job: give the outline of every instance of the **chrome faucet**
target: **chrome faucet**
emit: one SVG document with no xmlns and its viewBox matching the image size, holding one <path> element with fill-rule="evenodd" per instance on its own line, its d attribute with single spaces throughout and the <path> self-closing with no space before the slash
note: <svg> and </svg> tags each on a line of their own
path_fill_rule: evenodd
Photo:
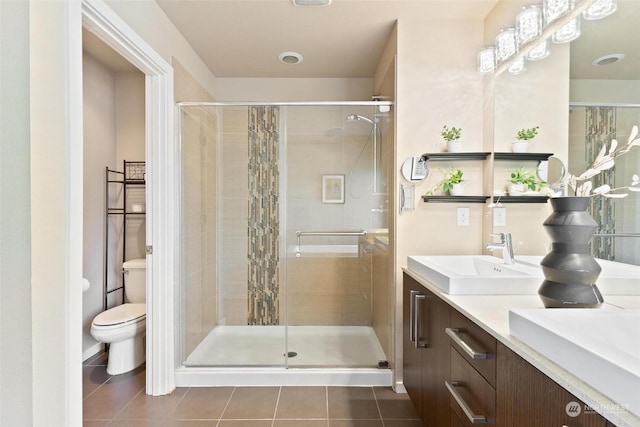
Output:
<svg viewBox="0 0 640 427">
<path fill-rule="evenodd" d="M 493 234 L 492 232 L 491 236 L 499 236 L 501 239 L 501 243 L 486 243 L 486 249 L 491 250 L 501 249 L 502 251 L 503 260 L 505 264 L 515 264 L 513 248 L 511 233 L 501 233 Z"/>
</svg>

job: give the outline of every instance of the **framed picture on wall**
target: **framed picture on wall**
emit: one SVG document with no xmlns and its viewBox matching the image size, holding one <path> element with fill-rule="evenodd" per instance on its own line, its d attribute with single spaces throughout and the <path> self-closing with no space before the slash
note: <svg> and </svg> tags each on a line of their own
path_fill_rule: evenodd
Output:
<svg viewBox="0 0 640 427">
<path fill-rule="evenodd" d="M 344 183 L 345 175 L 322 175 L 322 203 L 345 203 Z"/>
</svg>

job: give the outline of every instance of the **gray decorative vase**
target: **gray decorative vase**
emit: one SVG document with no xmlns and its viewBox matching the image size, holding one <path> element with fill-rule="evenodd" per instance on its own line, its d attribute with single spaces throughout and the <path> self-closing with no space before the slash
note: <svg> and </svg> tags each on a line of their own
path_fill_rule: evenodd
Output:
<svg viewBox="0 0 640 427">
<path fill-rule="evenodd" d="M 590 197 L 560 197 L 550 199 L 553 210 L 552 214 L 544 221 L 543 225 L 552 242 L 552 250 L 542 259 L 541 264 L 545 279 L 538 292 L 543 303 L 546 308 L 592 308 L 599 307 L 604 301 L 602 296 L 595 283 L 601 271 L 601 267 L 590 254 L 588 243 L 597 228 L 597 223 L 586 210 L 589 203 Z"/>
</svg>

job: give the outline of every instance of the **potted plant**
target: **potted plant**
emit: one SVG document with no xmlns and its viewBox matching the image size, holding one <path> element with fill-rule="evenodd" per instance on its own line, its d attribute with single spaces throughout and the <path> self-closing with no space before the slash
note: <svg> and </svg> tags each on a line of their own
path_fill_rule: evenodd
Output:
<svg viewBox="0 0 640 427">
<path fill-rule="evenodd" d="M 450 128 L 446 125 L 444 125 L 441 131 L 441 134 L 447 145 L 447 150 L 450 152 L 458 152 L 462 150 L 461 132 L 461 128 L 452 127 Z"/>
<path fill-rule="evenodd" d="M 540 190 L 543 183 L 537 179 L 534 171 L 526 170 L 522 167 L 521 167 L 511 172 L 508 187 L 508 192 L 510 196 L 519 196 L 524 194 L 525 192 L 530 191 L 536 192 Z"/>
<path fill-rule="evenodd" d="M 445 178 L 437 183 L 437 184 L 425 194 L 429 195 L 433 195 L 433 193 L 441 188 L 443 193 L 448 192 L 452 196 L 461 196 L 464 192 L 464 184 L 465 180 L 462 179 L 464 173 L 459 169 L 451 167 L 450 169 L 445 172 Z"/>
<path fill-rule="evenodd" d="M 519 130 L 516 135 L 516 140 L 512 144 L 512 151 L 518 153 L 528 152 L 528 145 L 531 140 L 538 134 L 539 126 L 535 126 L 531 128 L 524 128 Z"/>
</svg>

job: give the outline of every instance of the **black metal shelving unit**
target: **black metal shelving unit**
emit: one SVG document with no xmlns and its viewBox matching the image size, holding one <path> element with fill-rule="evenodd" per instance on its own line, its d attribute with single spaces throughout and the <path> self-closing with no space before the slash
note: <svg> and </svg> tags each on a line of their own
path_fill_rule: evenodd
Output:
<svg viewBox="0 0 640 427">
<path fill-rule="evenodd" d="M 486 152 L 441 152 L 437 153 L 426 153 L 422 154 L 421 158 L 426 161 L 442 161 L 465 160 L 485 160 L 492 154 L 494 160 L 536 161 L 544 161 L 549 159 L 554 153 L 540 153 Z M 491 197 L 489 196 L 438 196 L 422 195 L 423 202 L 438 203 L 483 203 Z M 503 203 L 546 203 L 549 196 L 493 196 L 493 202 L 500 200 Z"/>
<path fill-rule="evenodd" d="M 146 170 L 144 161 L 128 161 L 124 160 L 122 171 L 115 170 L 105 167 L 105 221 L 104 278 L 103 287 L 104 297 L 103 310 L 108 309 L 108 297 L 112 292 L 122 291 L 122 303 L 125 303 L 124 286 L 124 272 L 122 272 L 121 285 L 115 288 L 109 289 L 108 282 L 109 244 L 110 216 L 122 216 L 122 221 L 123 238 L 122 241 L 122 257 L 123 263 L 127 258 L 127 248 L 126 241 L 127 221 L 132 217 L 144 217 L 146 212 L 133 212 L 128 208 L 130 204 L 128 199 L 129 195 L 129 191 L 133 188 L 144 188 L 146 184 L 145 178 Z M 112 206 L 110 196 L 117 190 L 122 192 L 121 202 L 116 206 Z"/>
</svg>

